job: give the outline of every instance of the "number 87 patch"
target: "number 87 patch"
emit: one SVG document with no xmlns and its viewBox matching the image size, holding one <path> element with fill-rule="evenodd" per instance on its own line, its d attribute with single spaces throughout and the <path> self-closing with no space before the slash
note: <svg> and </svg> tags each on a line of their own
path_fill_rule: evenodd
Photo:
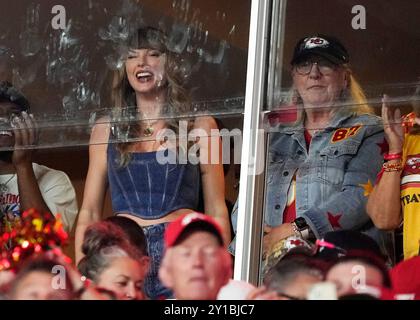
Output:
<svg viewBox="0 0 420 320">
<path fill-rule="evenodd" d="M 332 138 L 331 142 L 334 143 L 336 143 L 347 139 L 357 134 L 362 126 L 361 125 L 357 125 L 349 128 L 341 128 L 336 130 L 333 135 Z"/>
</svg>

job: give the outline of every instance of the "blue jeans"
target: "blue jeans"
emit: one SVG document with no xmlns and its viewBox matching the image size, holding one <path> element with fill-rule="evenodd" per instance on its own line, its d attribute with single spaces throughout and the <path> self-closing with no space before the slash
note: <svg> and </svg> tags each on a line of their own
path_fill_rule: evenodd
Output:
<svg viewBox="0 0 420 320">
<path fill-rule="evenodd" d="M 160 282 L 158 274 L 160 265 L 163 257 L 164 247 L 164 232 L 168 223 L 159 224 L 143 227 L 144 232 L 147 240 L 148 253 L 151 259 L 150 269 L 145 281 L 145 291 L 149 298 L 153 300 L 158 299 L 163 299 L 172 298 L 173 294 L 171 290 L 167 288 Z"/>
</svg>

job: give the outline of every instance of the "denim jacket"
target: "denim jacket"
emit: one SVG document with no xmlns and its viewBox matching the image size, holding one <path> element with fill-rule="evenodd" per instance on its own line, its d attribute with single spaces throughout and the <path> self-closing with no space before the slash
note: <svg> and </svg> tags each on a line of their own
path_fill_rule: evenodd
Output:
<svg viewBox="0 0 420 320">
<path fill-rule="evenodd" d="M 270 134 L 270 140 L 267 163 L 265 213 L 265 224 L 273 227 L 282 224 L 284 211 L 286 206 L 288 190 L 293 178 L 296 177 L 296 217 L 304 217 L 317 238 L 322 238 L 326 232 L 341 229 L 349 229 L 363 231 L 375 238 L 383 248 L 384 246 L 382 235 L 373 225 L 365 210 L 367 199 L 383 162 L 383 147 L 385 143 L 382 124 L 379 117 L 371 115 L 360 115 L 336 113 L 329 126 L 313 135 L 308 151 L 304 135 L 304 128 L 302 122 L 292 127 L 280 127 Z M 236 232 L 237 208 L 236 202 L 232 215 L 232 222 Z M 234 249 L 233 242 L 230 247 L 232 253 Z"/>
</svg>

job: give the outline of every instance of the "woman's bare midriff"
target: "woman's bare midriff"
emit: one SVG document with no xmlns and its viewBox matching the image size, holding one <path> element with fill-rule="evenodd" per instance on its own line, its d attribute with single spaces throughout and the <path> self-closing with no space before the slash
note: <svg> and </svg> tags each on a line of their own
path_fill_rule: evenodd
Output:
<svg viewBox="0 0 420 320">
<path fill-rule="evenodd" d="M 174 221 L 175 219 L 184 214 L 191 212 L 195 211 L 194 210 L 188 209 L 179 209 L 175 211 L 174 211 L 163 217 L 158 219 L 143 219 L 129 213 L 118 213 L 115 215 L 122 216 L 129 218 L 133 220 L 141 226 L 143 227 L 153 225 L 170 222 Z"/>
</svg>

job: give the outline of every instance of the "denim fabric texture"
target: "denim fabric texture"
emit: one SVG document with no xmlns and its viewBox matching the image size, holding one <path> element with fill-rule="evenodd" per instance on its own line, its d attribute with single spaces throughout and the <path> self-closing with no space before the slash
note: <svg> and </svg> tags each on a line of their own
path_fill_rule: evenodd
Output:
<svg viewBox="0 0 420 320">
<path fill-rule="evenodd" d="M 267 163 L 265 213 L 264 219 L 266 224 L 273 227 L 283 223 L 283 213 L 286 207 L 288 190 L 293 178 L 296 177 L 296 217 L 304 217 L 317 238 L 322 238 L 326 232 L 341 229 L 350 229 L 365 232 L 379 242 L 382 248 L 389 245 L 388 236 L 376 229 L 367 214 L 365 208 L 370 190 L 374 183 L 383 163 L 384 146 L 385 142 L 382 124 L 380 118 L 372 115 L 364 115 L 346 114 L 337 112 L 329 126 L 317 132 L 313 135 L 309 149 L 307 149 L 302 121 L 295 126 L 283 127 L 277 127 L 270 132 Z M 232 223 L 236 233 L 237 211 L 237 202 L 232 213 Z M 235 246 L 233 241 L 229 249 L 232 253 Z"/>
<path fill-rule="evenodd" d="M 188 209 L 197 210 L 199 204 L 201 184 L 200 181 L 201 178 L 199 165 L 187 164 L 160 164 L 157 160 L 158 152 L 131 153 L 132 158 L 127 166 L 121 167 L 119 163 L 119 152 L 111 143 L 108 147 L 108 176 L 111 193 L 113 211 L 116 213 L 129 213 L 143 219 L 158 219 L 164 217 L 169 213 L 179 209 Z M 174 152 L 166 150 L 161 152 Z"/>
<path fill-rule="evenodd" d="M 172 298 L 173 294 L 171 290 L 165 287 L 160 281 L 158 275 L 160 265 L 163 257 L 164 247 L 164 233 L 166 226 L 167 228 L 168 223 L 163 223 L 165 224 L 160 224 L 144 227 L 143 228 L 147 241 L 148 254 L 149 254 L 151 261 L 150 265 L 150 269 L 145 281 L 145 291 L 149 298 L 153 300 L 160 299 L 165 299 Z"/>
<path fill-rule="evenodd" d="M 169 150 L 154 152 L 132 153 L 128 165 L 122 167 L 119 163 L 120 154 L 113 144 L 109 144 L 107 152 L 108 174 L 113 211 L 115 213 L 127 213 L 145 219 L 159 219 L 178 209 L 186 209 L 199 210 L 201 183 L 200 166 L 189 163 L 185 164 L 161 164 L 157 161 L 160 152 L 174 152 Z M 147 241 L 149 255 L 151 259 L 150 271 L 146 279 L 145 291 L 151 299 L 164 299 L 172 297 L 172 292 L 161 284 L 158 277 L 158 272 L 164 249 L 164 232 L 166 224 L 151 225 L 143 228 Z"/>
</svg>

